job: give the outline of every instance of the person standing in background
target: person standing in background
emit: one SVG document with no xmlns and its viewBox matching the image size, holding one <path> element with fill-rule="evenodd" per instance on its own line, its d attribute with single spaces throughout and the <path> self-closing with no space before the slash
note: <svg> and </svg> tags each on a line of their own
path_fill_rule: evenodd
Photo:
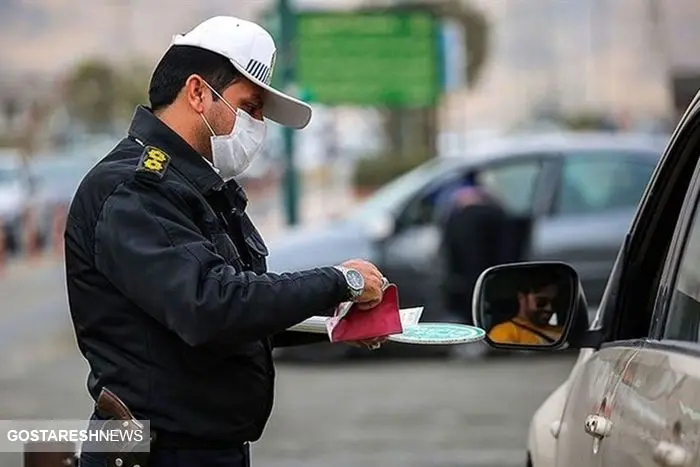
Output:
<svg viewBox="0 0 700 467">
<path fill-rule="evenodd" d="M 465 179 L 461 187 L 451 192 L 444 213 L 444 224 L 441 251 L 443 268 L 442 275 L 442 290 L 445 307 L 460 323 L 473 324 L 472 311 L 472 295 L 479 275 L 486 269 L 499 263 L 502 257 L 501 250 L 501 241 L 507 221 L 507 215 L 498 200 L 479 184 L 477 174 L 471 172 Z M 456 356 L 472 358 L 480 357 L 488 350 L 486 346 L 479 343 L 455 347 Z"/>
</svg>

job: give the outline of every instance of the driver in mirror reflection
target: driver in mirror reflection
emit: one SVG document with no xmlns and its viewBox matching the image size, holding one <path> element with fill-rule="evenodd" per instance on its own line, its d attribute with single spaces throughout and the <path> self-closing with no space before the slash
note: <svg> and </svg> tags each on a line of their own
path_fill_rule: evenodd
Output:
<svg viewBox="0 0 700 467">
<path fill-rule="evenodd" d="M 558 292 L 558 286 L 550 282 L 536 281 L 530 285 L 523 287 L 517 292 L 518 312 L 516 316 L 493 327 L 489 332 L 488 336 L 494 342 L 507 344 L 544 345 L 552 344 L 558 341 L 564 329 L 553 320 L 556 319 L 554 305 Z"/>
</svg>

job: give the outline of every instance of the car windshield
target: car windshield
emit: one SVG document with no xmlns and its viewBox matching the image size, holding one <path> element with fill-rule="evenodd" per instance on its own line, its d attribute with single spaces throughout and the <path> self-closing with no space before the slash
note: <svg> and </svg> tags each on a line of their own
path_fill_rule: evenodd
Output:
<svg viewBox="0 0 700 467">
<path fill-rule="evenodd" d="M 392 181 L 380 189 L 368 199 L 357 207 L 351 218 L 362 220 L 370 220 L 384 214 L 390 213 L 420 188 L 441 175 L 447 173 L 462 162 L 458 159 L 432 159 Z"/>
</svg>

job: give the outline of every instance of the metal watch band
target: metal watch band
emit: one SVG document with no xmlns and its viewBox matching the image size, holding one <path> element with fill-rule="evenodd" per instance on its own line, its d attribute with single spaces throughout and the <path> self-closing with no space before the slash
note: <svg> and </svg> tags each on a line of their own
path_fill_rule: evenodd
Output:
<svg viewBox="0 0 700 467">
<path fill-rule="evenodd" d="M 345 280 L 348 293 L 350 299 L 354 299 L 358 297 L 362 294 L 362 290 L 358 290 L 353 288 L 350 284 L 347 275 L 350 269 L 343 266 L 333 266 L 342 273 Z"/>
</svg>

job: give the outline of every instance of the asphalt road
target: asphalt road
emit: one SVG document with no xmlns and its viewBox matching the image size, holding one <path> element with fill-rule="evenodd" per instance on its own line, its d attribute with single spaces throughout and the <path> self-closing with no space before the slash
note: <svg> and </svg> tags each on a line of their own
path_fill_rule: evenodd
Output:
<svg viewBox="0 0 700 467">
<path fill-rule="evenodd" d="M 276 407 L 263 439 L 254 446 L 255 465 L 274 467 L 327 467 L 376 466 L 391 467 L 522 466 L 528 424 L 532 414 L 550 392 L 564 380 L 573 362 L 572 357 L 528 357 L 505 357 L 474 363 L 439 361 L 382 361 L 370 359 L 358 363 L 321 366 L 279 365 Z M 51 261 L 41 261 L 35 264 L 15 266 L 0 278 L 0 296 L 4 297 L 0 315 L 0 418 L 78 419 L 89 416 L 91 405 L 85 389 L 87 369 L 75 346 L 68 318 L 61 265 Z M 19 457 L 4 455 L 0 460 L 0 466 L 20 465 Z"/>
</svg>

